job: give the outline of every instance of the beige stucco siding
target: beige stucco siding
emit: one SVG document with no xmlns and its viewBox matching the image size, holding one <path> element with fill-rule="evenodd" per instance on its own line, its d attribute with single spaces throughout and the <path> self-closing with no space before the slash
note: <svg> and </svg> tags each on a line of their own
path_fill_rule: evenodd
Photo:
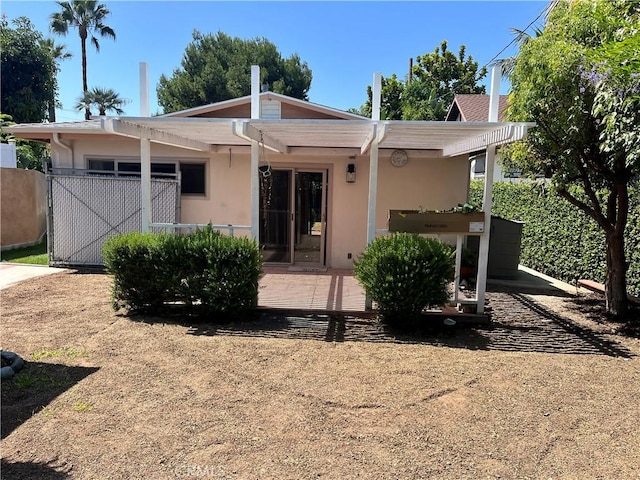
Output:
<svg viewBox="0 0 640 480">
<path fill-rule="evenodd" d="M 246 153 L 234 153 L 233 148 L 230 156 L 228 152 L 213 154 L 206 168 L 206 197 L 182 196 L 182 222 L 187 223 L 203 223 L 243 225 L 251 225 L 250 155 Z"/>
<path fill-rule="evenodd" d="M 354 260 L 366 247 L 368 189 L 369 185 L 369 155 L 358 155 L 354 158 L 332 150 L 329 156 L 319 149 L 303 154 L 279 154 L 269 151 L 260 160 L 261 165 L 270 162 L 273 168 L 302 168 L 312 170 L 327 170 L 329 174 L 327 221 L 327 264 L 333 268 L 351 268 Z M 451 158 L 438 158 L 434 152 L 409 151 L 409 161 L 404 167 L 394 167 L 389 160 L 392 149 L 381 149 L 379 155 L 378 186 L 376 217 L 376 229 L 387 229 L 389 209 L 447 209 L 467 200 L 469 180 L 469 163 L 467 155 Z M 203 223 L 245 225 L 251 224 L 250 150 L 246 147 L 220 147 L 217 153 L 203 153 L 152 143 L 151 154 L 153 161 L 186 161 L 205 162 L 206 195 L 182 195 L 180 220 L 184 223 Z M 75 167 L 87 168 L 87 159 L 101 157 L 123 159 L 140 159 L 140 142 L 120 137 L 102 138 L 97 136 L 90 140 L 73 140 Z M 356 183 L 346 183 L 346 168 L 348 163 L 356 163 Z"/>
<path fill-rule="evenodd" d="M 419 209 L 438 210 L 450 208 L 467 201 L 469 181 L 467 173 L 469 169 L 468 155 L 449 158 L 435 158 L 421 157 L 416 154 L 410 155 L 407 164 L 402 167 L 395 167 L 389 162 L 390 152 L 385 152 L 380 155 L 378 177 L 378 200 L 376 222 L 377 228 L 386 228 L 389 209 Z"/>
</svg>

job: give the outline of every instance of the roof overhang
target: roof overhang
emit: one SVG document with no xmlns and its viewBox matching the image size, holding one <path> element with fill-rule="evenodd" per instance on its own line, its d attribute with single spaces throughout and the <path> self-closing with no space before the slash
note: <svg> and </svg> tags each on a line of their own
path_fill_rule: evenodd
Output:
<svg viewBox="0 0 640 480">
<path fill-rule="evenodd" d="M 285 154 L 295 147 L 358 149 L 364 155 L 376 139 L 380 148 L 441 151 L 442 156 L 449 157 L 475 152 L 491 145 L 501 145 L 523 139 L 533 123 L 400 121 L 344 120 L 305 120 L 293 119 L 271 120 L 202 118 L 166 117 L 107 117 L 94 121 L 65 124 L 29 124 L 6 127 L 5 130 L 19 137 L 32 138 L 38 134 L 67 133 L 108 134 L 148 140 L 187 149 L 207 152 L 216 151 L 219 146 L 251 145 L 252 140 L 271 150 Z"/>
</svg>

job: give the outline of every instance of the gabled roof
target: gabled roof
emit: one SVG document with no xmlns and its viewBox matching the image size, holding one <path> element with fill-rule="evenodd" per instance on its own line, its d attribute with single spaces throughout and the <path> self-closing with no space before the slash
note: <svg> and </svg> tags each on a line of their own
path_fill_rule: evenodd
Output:
<svg viewBox="0 0 640 480">
<path fill-rule="evenodd" d="M 446 121 L 481 122 L 486 122 L 488 118 L 490 95 L 478 94 L 456 94 L 445 118 Z M 504 113 L 507 107 L 508 95 L 499 95 L 498 122 L 504 122 Z"/>
<path fill-rule="evenodd" d="M 262 92 L 260 95 L 260 100 L 269 100 L 278 101 L 282 104 L 288 105 L 299 111 L 306 111 L 310 112 L 309 119 L 314 118 L 339 119 L 350 120 L 362 120 L 364 117 L 337 109 L 306 101 L 273 92 Z M 225 111 L 233 112 L 232 118 L 249 118 L 249 115 L 243 117 L 235 115 L 239 111 L 239 107 L 246 107 L 245 111 L 250 112 L 251 98 L 250 95 L 206 105 L 161 115 L 162 118 L 169 117 L 196 117 L 219 118 L 229 118 Z M 298 113 L 295 118 L 305 118 Z"/>
<path fill-rule="evenodd" d="M 54 142 L 57 134 L 117 135 L 136 139 L 145 138 L 153 142 L 199 151 L 217 151 L 219 147 L 235 146 L 248 146 L 256 142 L 271 150 L 286 154 L 297 148 L 342 148 L 357 149 L 365 155 L 375 139 L 380 148 L 395 149 L 439 150 L 444 157 L 459 155 L 480 150 L 489 145 L 498 145 L 522 139 L 533 124 L 477 121 L 456 122 L 404 121 L 377 121 L 271 92 L 265 92 L 259 95 L 261 100 L 274 100 L 282 103 L 282 111 L 292 115 L 281 119 L 252 119 L 242 115 L 251 104 L 250 96 L 155 117 L 102 117 L 83 122 L 72 122 L 13 125 L 4 129 L 18 137 Z"/>
</svg>

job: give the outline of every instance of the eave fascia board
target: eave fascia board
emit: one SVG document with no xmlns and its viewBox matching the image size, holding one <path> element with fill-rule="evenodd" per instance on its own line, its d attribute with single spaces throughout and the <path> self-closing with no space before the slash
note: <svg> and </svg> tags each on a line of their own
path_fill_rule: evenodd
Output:
<svg viewBox="0 0 640 480">
<path fill-rule="evenodd" d="M 192 150 L 207 152 L 216 152 L 216 147 L 210 144 L 153 128 L 126 120 L 115 118 L 106 118 L 101 120 L 101 126 L 104 131 L 108 133 L 125 136 L 132 138 L 140 139 L 144 138 L 150 140 L 151 142 L 169 145 Z"/>
<path fill-rule="evenodd" d="M 449 157 L 466 154 L 487 148 L 489 146 L 495 146 L 510 143 L 524 139 L 529 128 L 535 126 L 535 123 L 510 123 L 484 134 L 443 147 L 443 156 Z"/>
</svg>

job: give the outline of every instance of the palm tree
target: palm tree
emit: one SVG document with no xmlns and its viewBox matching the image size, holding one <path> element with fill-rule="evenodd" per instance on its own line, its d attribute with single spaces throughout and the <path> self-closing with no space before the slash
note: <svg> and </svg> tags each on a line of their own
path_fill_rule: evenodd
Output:
<svg viewBox="0 0 640 480">
<path fill-rule="evenodd" d="M 90 108 L 95 105 L 98 109 L 100 116 L 105 116 L 107 111 L 113 111 L 119 115 L 123 114 L 124 112 L 121 107 L 129 103 L 129 100 L 120 98 L 118 93 L 117 93 L 112 89 L 106 89 L 98 87 L 94 87 L 91 91 L 87 91 L 78 101 L 76 108 L 79 111 L 84 110 L 90 114 Z"/>
<path fill-rule="evenodd" d="M 520 50 L 527 42 L 533 38 L 537 38 L 542 35 L 544 31 L 544 27 L 534 27 L 534 36 L 527 33 L 527 29 L 532 26 L 535 21 L 543 15 L 546 21 L 553 10 L 559 4 L 560 0 L 550 0 L 550 1 L 540 14 L 523 30 L 516 28 L 511 28 L 512 32 L 515 36 L 514 42 L 518 44 Z M 517 54 L 500 60 L 501 73 L 504 78 L 509 78 L 513 73 L 517 59 Z"/>
<path fill-rule="evenodd" d="M 55 62 L 56 69 L 56 73 L 60 72 L 59 62 L 73 57 L 72 53 L 68 52 L 65 44 L 56 44 L 53 39 L 42 39 L 40 45 L 49 50 Z M 52 98 L 49 102 L 49 111 L 48 118 L 49 122 L 56 122 L 55 113 L 56 104 L 57 80 L 56 78 L 56 88 Z"/>
<path fill-rule="evenodd" d="M 112 28 L 104 24 L 103 21 L 110 13 L 104 4 L 98 4 L 96 0 L 71 0 L 69 1 L 56 1 L 62 10 L 50 16 L 52 32 L 62 35 L 67 35 L 69 27 L 77 28 L 81 41 L 83 88 L 84 95 L 88 92 L 86 56 L 86 40 L 90 35 L 93 46 L 99 51 L 99 42 L 92 32 L 97 32 L 103 37 L 110 37 L 115 40 L 116 36 Z M 90 112 L 88 108 L 85 111 L 85 119 L 90 119 Z"/>
</svg>

